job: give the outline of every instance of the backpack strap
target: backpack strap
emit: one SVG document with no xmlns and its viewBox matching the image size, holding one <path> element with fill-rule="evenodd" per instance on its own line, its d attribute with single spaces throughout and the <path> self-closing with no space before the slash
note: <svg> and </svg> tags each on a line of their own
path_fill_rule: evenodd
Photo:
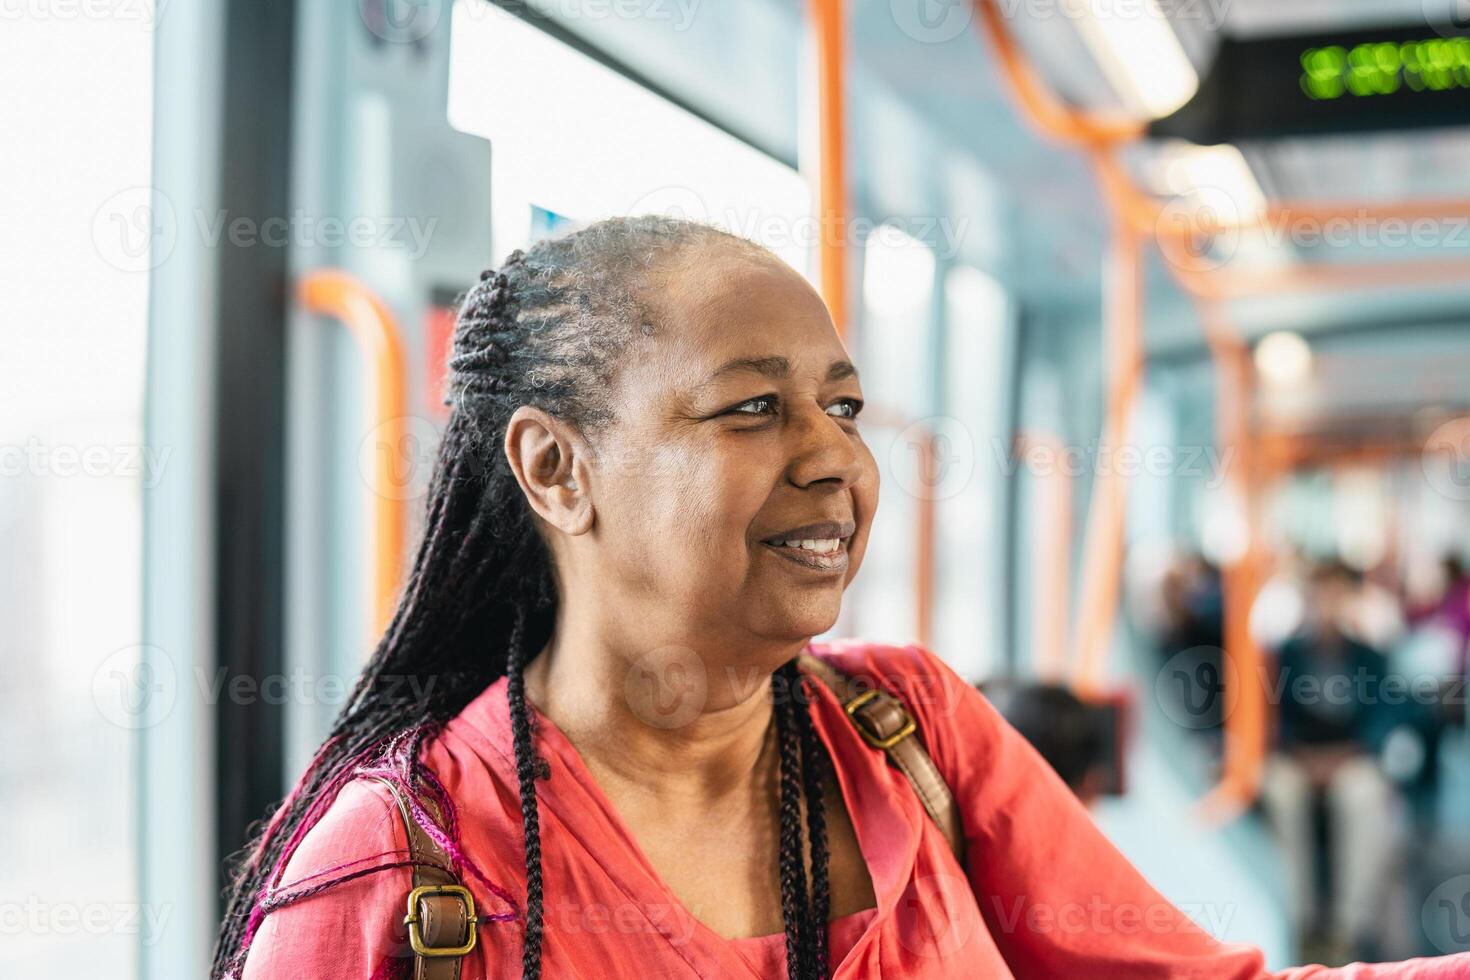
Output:
<svg viewBox="0 0 1470 980">
<path fill-rule="evenodd" d="M 915 720 L 900 700 L 878 686 L 861 683 L 811 653 L 803 652 L 798 659 L 800 668 L 823 682 L 835 695 L 863 739 L 886 753 L 890 762 L 902 772 L 912 786 L 927 812 L 942 832 L 956 858 L 963 868 L 965 860 L 965 842 L 959 808 L 947 783 L 924 746 Z"/>
<path fill-rule="evenodd" d="M 411 980 L 460 980 L 462 958 L 474 949 L 478 941 L 478 924 L 473 897 L 450 870 L 452 863 L 448 855 L 423 830 L 413 818 L 399 787 L 389 780 L 378 778 L 392 794 L 405 829 L 412 866 L 412 889 L 408 895 L 404 920 L 415 960 Z"/>
</svg>

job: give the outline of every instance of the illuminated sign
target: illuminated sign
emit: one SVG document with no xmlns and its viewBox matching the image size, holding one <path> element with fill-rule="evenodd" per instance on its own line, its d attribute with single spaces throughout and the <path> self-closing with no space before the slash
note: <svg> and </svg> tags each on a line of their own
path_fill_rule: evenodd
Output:
<svg viewBox="0 0 1470 980">
<path fill-rule="evenodd" d="M 1303 37 L 1294 36 L 1246 40 L 1225 38 L 1196 95 L 1175 113 L 1149 125 L 1151 135 L 1180 137 L 1204 144 L 1270 137 L 1470 125 L 1470 34 L 1448 27 L 1438 29 L 1422 26 Z"/>
</svg>

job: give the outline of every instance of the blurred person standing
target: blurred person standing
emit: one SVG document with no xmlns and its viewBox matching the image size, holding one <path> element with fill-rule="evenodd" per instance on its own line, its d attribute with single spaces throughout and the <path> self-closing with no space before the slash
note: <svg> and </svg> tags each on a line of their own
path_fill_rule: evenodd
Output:
<svg viewBox="0 0 1470 980">
<path fill-rule="evenodd" d="M 1304 939 L 1304 952 L 1331 961 L 1372 954 L 1385 916 L 1384 898 L 1396 873 L 1401 834 L 1397 794 L 1375 758 L 1396 719 L 1381 689 L 1389 668 L 1387 656 L 1358 637 L 1352 627 L 1358 606 L 1360 575 L 1335 560 L 1318 565 L 1309 576 L 1304 624 L 1279 649 L 1271 690 L 1279 706 L 1276 750 L 1263 772 L 1262 801 L 1280 837 L 1290 880 L 1295 924 Z M 1325 831 L 1325 843 L 1319 843 L 1319 828 Z"/>
</svg>

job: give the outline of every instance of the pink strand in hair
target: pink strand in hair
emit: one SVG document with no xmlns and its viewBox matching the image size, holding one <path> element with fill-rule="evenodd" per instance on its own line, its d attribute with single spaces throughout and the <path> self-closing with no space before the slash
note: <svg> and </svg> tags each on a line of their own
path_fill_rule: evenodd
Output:
<svg viewBox="0 0 1470 980">
<path fill-rule="evenodd" d="M 412 859 L 386 862 L 363 868 L 368 862 L 410 853 L 404 850 L 385 852 L 330 867 L 282 887 L 277 884 L 287 864 L 310 829 L 315 826 L 346 784 L 360 777 L 378 777 L 388 780 L 401 791 L 415 824 L 451 859 L 450 873 L 466 872 L 509 907 L 510 911 L 480 915 L 483 922 L 515 921 L 521 914 L 513 895 L 492 881 L 464 852 L 459 842 L 457 809 L 438 776 L 418 760 L 418 747 L 439 730 L 437 724 L 397 734 L 350 757 L 313 800 L 269 873 L 249 915 L 241 947 L 242 960 L 267 913 L 345 882 L 375 873 L 416 864 Z M 303 781 L 298 783 L 271 820 L 271 829 L 277 827 L 300 794 Z M 442 815 L 445 828 L 441 828 L 424 806 L 425 796 L 417 789 L 415 776 L 427 787 L 427 796 Z M 331 742 L 320 748 L 307 772 L 317 766 Z"/>
</svg>

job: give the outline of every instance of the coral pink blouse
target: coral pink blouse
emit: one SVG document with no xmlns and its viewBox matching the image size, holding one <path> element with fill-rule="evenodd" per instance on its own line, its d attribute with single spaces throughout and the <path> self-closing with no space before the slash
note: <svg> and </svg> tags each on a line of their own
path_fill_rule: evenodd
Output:
<svg viewBox="0 0 1470 980">
<path fill-rule="evenodd" d="M 1442 980 L 1470 976 L 1470 954 L 1384 965 L 1310 966 L 1269 973 L 1258 948 L 1216 941 L 1154 889 L 1097 828 L 1086 810 L 1035 751 L 976 690 L 923 647 L 837 641 L 811 644 L 811 650 L 847 672 L 874 678 L 909 705 L 933 758 L 958 798 L 967 839 L 967 867 L 960 867 L 904 777 L 858 735 L 836 699 L 820 684 L 815 715 L 874 884 L 877 906 L 830 923 L 833 980 L 882 977 L 964 978 L 1196 978 L 1212 980 Z M 698 922 L 662 882 L 566 737 L 538 712 L 538 750 L 551 764 L 551 778 L 538 784 L 543 852 L 545 977 L 596 980 L 785 977 L 784 934 L 727 940 Z M 268 914 L 250 949 L 243 980 L 363 980 L 390 975 L 404 936 L 401 920 L 412 874 L 397 867 L 341 884 Z M 457 803 L 463 851 L 503 889 L 517 898 L 525 894 L 519 797 L 503 678 L 467 706 L 426 749 L 425 759 Z M 386 787 L 360 779 L 348 785 L 288 863 L 281 882 L 287 885 L 329 866 L 407 847 L 401 822 Z M 463 962 L 463 980 L 520 977 L 523 928 L 518 920 L 482 924 L 478 946 Z M 481 914 L 508 911 L 506 904 L 470 880 Z"/>
</svg>

